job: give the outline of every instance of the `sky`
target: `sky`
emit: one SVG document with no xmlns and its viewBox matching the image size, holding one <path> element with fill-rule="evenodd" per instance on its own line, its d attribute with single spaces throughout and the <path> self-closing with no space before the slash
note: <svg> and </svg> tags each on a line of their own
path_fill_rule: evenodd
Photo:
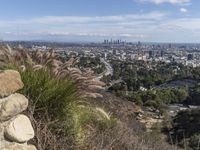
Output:
<svg viewBox="0 0 200 150">
<path fill-rule="evenodd" d="M 132 42 L 142 41 L 143 42 L 157 42 L 200 43 L 200 0 L 0 0 L 1 3 L 0 8 L 0 40 L 42 40 L 49 41 L 72 42 L 100 42 L 106 39 L 120 39 Z"/>
</svg>

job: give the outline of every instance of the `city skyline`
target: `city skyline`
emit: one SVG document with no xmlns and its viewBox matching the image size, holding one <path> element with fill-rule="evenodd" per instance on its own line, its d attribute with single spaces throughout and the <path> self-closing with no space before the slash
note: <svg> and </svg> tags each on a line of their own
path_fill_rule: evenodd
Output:
<svg viewBox="0 0 200 150">
<path fill-rule="evenodd" d="M 100 0 L 102 1 L 88 0 L 83 1 L 77 0 L 62 0 L 58 1 L 52 0 L 42 0 L 44 1 L 35 0 L 25 1 L 27 0 L 13 1 L 10 0 L 6 1 L 0 0 L 2 5 L 0 7 L 0 40 L 38 40 L 70 42 L 99 42 L 104 40 L 102 39 L 121 39 L 132 42 L 140 41 L 147 42 L 195 43 L 200 43 L 200 14 L 198 11 L 198 6 L 200 6 L 200 2 L 196 0 Z"/>
</svg>

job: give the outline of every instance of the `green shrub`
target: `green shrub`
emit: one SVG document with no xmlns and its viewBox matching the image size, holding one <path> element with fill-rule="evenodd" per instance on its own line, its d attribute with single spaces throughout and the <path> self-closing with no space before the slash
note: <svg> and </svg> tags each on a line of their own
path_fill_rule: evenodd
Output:
<svg viewBox="0 0 200 150">
<path fill-rule="evenodd" d="M 55 137 L 63 143 L 67 143 L 73 146 L 79 145 L 83 143 L 90 129 L 87 127 L 90 126 L 94 130 L 102 131 L 111 126 L 114 120 L 105 117 L 105 115 L 100 112 L 96 110 L 95 106 L 91 106 L 79 97 L 77 92 L 76 83 L 66 78 L 65 79 L 61 79 L 53 77 L 48 70 L 42 69 L 34 72 L 31 68 L 27 68 L 25 72 L 21 72 L 21 76 L 24 83 L 24 88 L 19 92 L 26 96 L 29 100 L 29 108 L 33 113 L 33 118 L 38 122 L 42 121 L 44 124 L 48 124 L 49 129 Z M 51 145 L 44 148 L 47 149 L 51 149 Z M 39 126 L 36 123 L 35 126 Z"/>
<path fill-rule="evenodd" d="M 51 76 L 48 71 L 42 69 L 38 71 L 33 71 L 32 69 L 28 69 L 24 72 L 21 72 L 21 76 L 24 83 L 24 87 L 21 91 L 21 93 L 25 95 L 29 98 L 30 102 L 30 105 L 34 105 L 37 112 L 41 113 L 47 111 L 49 115 L 50 113 L 50 118 L 58 118 L 62 120 L 66 120 L 65 119 L 66 114 L 70 108 L 68 107 L 72 106 L 71 104 L 77 100 L 75 84 L 71 81 L 67 79 L 63 79 L 61 80 Z"/>
</svg>

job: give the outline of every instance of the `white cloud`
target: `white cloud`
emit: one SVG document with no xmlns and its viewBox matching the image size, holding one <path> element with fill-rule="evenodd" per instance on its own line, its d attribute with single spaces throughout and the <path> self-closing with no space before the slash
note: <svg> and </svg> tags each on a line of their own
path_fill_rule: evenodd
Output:
<svg viewBox="0 0 200 150">
<path fill-rule="evenodd" d="M 134 20 L 157 20 L 161 19 L 167 15 L 167 14 L 159 12 L 151 12 L 149 13 L 128 14 L 124 15 L 108 16 L 92 16 L 94 17 L 86 16 L 47 16 L 43 17 L 35 18 L 28 20 L 17 20 L 9 23 L 15 23 L 28 24 L 32 23 L 43 24 L 47 24 L 70 23 L 75 23 L 100 22 L 120 22 Z"/>
<path fill-rule="evenodd" d="M 182 19 L 177 19 L 169 22 L 169 24 L 173 25 L 174 26 L 178 26 L 181 28 L 179 29 L 190 31 L 199 31 L 200 29 L 200 19 L 198 18 L 180 18 Z"/>
<path fill-rule="evenodd" d="M 167 3 L 174 4 L 186 4 L 190 3 L 190 0 L 138 0 L 141 2 L 149 2 L 157 4 Z"/>
<path fill-rule="evenodd" d="M 183 13 L 187 13 L 189 11 L 185 8 L 180 8 L 180 12 Z"/>
<path fill-rule="evenodd" d="M 47 16 L 35 18 L 26 19 L 6 20 L 0 20 L 0 36 L 15 38 L 24 37 L 28 39 L 31 37 L 45 37 L 43 36 L 52 37 L 82 37 L 89 38 L 96 37 L 100 38 L 111 37 L 119 37 L 133 39 L 143 39 L 147 37 L 143 32 L 147 30 L 152 29 L 152 24 L 155 24 L 163 19 L 169 14 L 160 12 L 151 12 L 147 13 L 128 14 L 112 16 Z"/>
<path fill-rule="evenodd" d="M 182 39 L 194 40 L 193 35 L 200 35 L 200 21 L 199 17 L 187 17 L 187 16 L 176 18 L 169 13 L 157 12 L 151 12 L 147 13 L 140 13 L 123 15 L 109 16 L 47 16 L 36 18 L 32 18 L 28 20 L 9 20 L 11 21 L 1 20 L 0 23 L 0 37 L 15 38 L 15 40 L 21 37 L 21 39 L 28 39 L 34 37 L 37 39 L 41 37 L 43 38 L 45 37 L 60 38 L 66 38 L 70 39 L 74 37 L 85 39 L 100 39 L 113 37 L 114 38 L 121 38 L 134 41 L 140 40 L 145 41 L 169 40 L 184 40 Z M 196 41 L 199 38 L 195 38 Z"/>
</svg>

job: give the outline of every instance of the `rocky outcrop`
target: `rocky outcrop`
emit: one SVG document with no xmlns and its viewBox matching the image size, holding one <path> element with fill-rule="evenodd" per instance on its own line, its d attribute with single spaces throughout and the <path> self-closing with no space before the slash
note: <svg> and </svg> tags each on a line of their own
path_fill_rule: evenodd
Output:
<svg viewBox="0 0 200 150">
<path fill-rule="evenodd" d="M 9 139 L 13 141 L 21 143 L 26 142 L 34 137 L 34 131 L 33 129 L 30 121 L 29 118 L 23 115 L 18 115 L 17 117 L 12 120 L 6 128 L 5 131 L 5 136 Z"/>
<path fill-rule="evenodd" d="M 14 116 L 18 114 L 27 109 L 28 105 L 28 99 L 24 96 L 20 94 L 16 93 L 17 94 L 13 94 L 8 97 L 1 99 L 0 100 L 0 105 L 1 103 L 0 110 L 0 121 L 5 121 L 10 119 Z"/>
<path fill-rule="evenodd" d="M 28 105 L 28 99 L 23 95 L 15 92 L 19 91 L 18 90 L 23 88 L 23 82 L 22 82 L 20 74 L 16 71 L 12 70 L 8 70 L 0 72 L 0 125 L 0 150 L 36 150 L 36 147 L 32 145 L 27 145 L 27 142 L 34 137 L 34 131 L 30 121 L 28 117 L 22 114 L 19 113 L 21 113 L 27 109 Z"/>
<path fill-rule="evenodd" d="M 13 93 L 20 89 L 24 88 L 22 87 L 24 86 L 22 80 L 21 82 L 21 77 L 19 73 L 19 72 L 12 70 L 7 70 L 5 71 L 1 71 L 0 74 L 0 97 L 3 97 L 8 96 Z"/>
<path fill-rule="evenodd" d="M 154 110 L 149 108 L 148 110 L 143 111 L 142 109 L 137 111 L 138 112 L 135 112 L 137 116 L 136 119 L 141 123 L 145 125 L 146 129 L 147 132 L 151 132 L 154 128 L 156 128 L 157 125 L 162 123 L 163 121 L 163 116 L 160 116 L 159 113 L 155 112 Z"/>
</svg>

